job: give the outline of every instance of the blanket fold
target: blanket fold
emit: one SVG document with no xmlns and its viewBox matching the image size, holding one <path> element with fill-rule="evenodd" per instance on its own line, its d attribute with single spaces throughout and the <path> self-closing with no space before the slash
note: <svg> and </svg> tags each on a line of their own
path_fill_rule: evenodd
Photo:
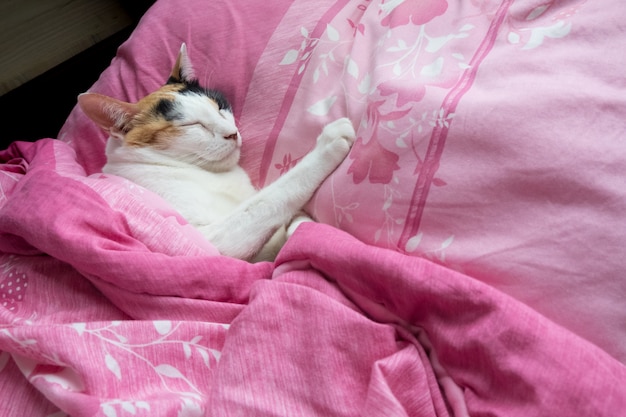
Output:
<svg viewBox="0 0 626 417">
<path fill-rule="evenodd" d="M 0 209 L 0 250 L 5 253 L 26 254 L 44 253 L 71 265 L 98 285 L 111 284 L 132 293 L 175 296 L 184 298 L 245 303 L 251 283 L 260 278 L 269 278 L 272 266 L 266 263 L 252 265 L 242 261 L 221 257 L 215 250 L 211 250 L 198 233 L 184 222 L 166 203 L 148 191 L 121 179 L 110 176 L 96 175 L 87 177 L 73 157 L 73 150 L 63 142 L 48 140 L 30 144 L 22 144 L 5 151 L 2 158 L 14 162 L 3 166 L 3 173 L 13 172 L 11 179 L 2 182 L 3 190 L 5 183 L 18 180 L 20 184 L 10 191 L 11 197 L 2 202 Z M 14 173 L 16 165 L 28 167 L 19 179 Z"/>
<path fill-rule="evenodd" d="M 323 225 L 304 224 L 292 238 L 277 260 L 277 272 L 288 271 L 290 262 L 306 261 L 320 275 L 333 281 L 375 320 L 389 323 L 392 319 L 414 334 L 423 332 L 437 357 L 437 362 L 463 391 L 469 415 L 498 415 L 497 409 L 505 415 L 529 415 L 529 404 L 541 405 L 540 412 L 545 415 L 610 415 L 609 410 L 618 409 L 626 404 L 626 396 L 623 385 L 626 380 L 626 368 L 607 353 L 550 321 L 521 303 L 478 281 L 428 261 L 365 245 L 347 234 Z M 565 403 L 571 412 L 564 411 Z"/>
<path fill-rule="evenodd" d="M 252 264 L 222 257 L 159 198 L 121 179 L 104 175 L 87 176 L 76 164 L 72 149 L 59 141 L 48 140 L 30 144 L 19 144 L 0 154 L 0 297 L 0 410 L 38 415 L 105 416 L 288 415 L 311 416 L 447 416 L 618 415 L 626 406 L 626 368 L 611 356 L 510 297 L 478 281 L 431 262 L 370 246 L 332 227 L 311 222 L 301 225 L 273 263 Z"/>
</svg>

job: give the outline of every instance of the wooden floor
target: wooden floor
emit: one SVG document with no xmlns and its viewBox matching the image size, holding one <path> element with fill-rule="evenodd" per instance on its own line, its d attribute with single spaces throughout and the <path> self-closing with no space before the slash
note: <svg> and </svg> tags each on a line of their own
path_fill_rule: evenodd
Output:
<svg viewBox="0 0 626 417">
<path fill-rule="evenodd" d="M 0 37 L 0 95 L 9 91 L 30 80 L 114 34 L 130 26 L 133 20 L 117 0 L 30 0 L 8 1 L 0 1 L 0 26 L 2 30 Z"/>
<path fill-rule="evenodd" d="M 64 121 L 76 102 L 76 95 L 85 91 L 93 84 L 115 55 L 118 46 L 127 39 L 140 17 L 153 2 L 149 0 L 118 1 L 114 0 L 1 0 L 0 5 L 0 115 L 2 128 L 0 132 L 0 150 L 6 148 L 11 142 L 19 140 L 31 141 L 46 137 L 55 138 Z"/>
<path fill-rule="evenodd" d="M 0 97 L 0 116 L 2 123 L 2 128 L 0 132 L 0 150 L 4 149 L 13 141 L 33 141 L 43 138 L 56 138 L 63 123 L 76 103 L 77 95 L 88 90 L 91 85 L 97 80 L 100 74 L 110 63 L 116 52 L 118 46 L 130 36 L 131 29 L 127 29 L 112 36 L 25 84 L 7 93 Z"/>
</svg>

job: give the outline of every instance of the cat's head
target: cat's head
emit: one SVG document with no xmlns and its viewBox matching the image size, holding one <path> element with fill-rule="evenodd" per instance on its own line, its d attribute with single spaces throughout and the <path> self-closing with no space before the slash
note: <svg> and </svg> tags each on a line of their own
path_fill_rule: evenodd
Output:
<svg viewBox="0 0 626 417">
<path fill-rule="evenodd" d="M 78 98 L 79 106 L 91 119 L 110 134 L 110 141 L 117 141 L 117 148 L 126 149 L 146 148 L 163 156 L 196 165 L 211 171 L 228 170 L 238 163 L 241 144 L 241 137 L 237 129 L 230 104 L 220 92 L 201 87 L 195 77 L 187 53 L 185 44 L 183 44 L 169 78 L 164 86 L 135 103 L 129 103 L 99 94 L 93 93 L 81 94 Z"/>
</svg>

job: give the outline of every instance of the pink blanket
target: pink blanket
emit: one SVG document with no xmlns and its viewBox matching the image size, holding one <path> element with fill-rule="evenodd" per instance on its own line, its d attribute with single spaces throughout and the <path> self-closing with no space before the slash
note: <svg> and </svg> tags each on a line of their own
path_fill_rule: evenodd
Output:
<svg viewBox="0 0 626 417">
<path fill-rule="evenodd" d="M 309 223 L 298 230 L 274 263 L 249 264 L 220 256 L 159 199 L 121 179 L 99 175 L 86 176 L 70 146 L 52 139 L 33 143 L 17 143 L 0 154 L 0 297 L 0 414 L 27 416 L 264 416 L 287 415 L 310 416 L 520 416 L 547 415 L 618 416 L 626 407 L 626 368 L 603 351 L 500 292 L 473 279 L 427 261 L 367 245 L 330 226 Z"/>
<path fill-rule="evenodd" d="M 507 293 L 626 363 L 625 257 L 621 255 L 626 244 L 626 189 L 624 185 L 626 90 L 622 68 L 626 67 L 623 45 L 626 9 L 619 0 L 359 0 L 240 0 L 236 2 L 193 0 L 158 0 L 91 90 L 126 100 L 136 100 L 163 84 L 182 41 L 186 43 L 199 80 L 224 91 L 231 102 L 243 136 L 242 163 L 257 185 L 268 184 L 295 164 L 311 147 L 323 124 L 348 115 L 357 129 L 357 142 L 344 164 L 324 183 L 307 209 L 319 221 L 345 230 L 365 243 L 432 260 Z M 59 138 L 75 148 L 80 163 L 89 174 L 99 172 L 104 162 L 105 134 L 77 109 L 71 114 Z"/>
<path fill-rule="evenodd" d="M 133 102 L 164 83 L 181 42 L 186 42 L 200 81 L 223 90 L 232 103 L 244 139 L 242 164 L 258 186 L 271 182 L 291 167 L 309 150 L 323 124 L 348 115 L 357 129 L 357 142 L 343 165 L 324 183 L 307 208 L 321 223 L 302 226 L 273 263 L 251 264 L 223 257 L 160 198 L 123 179 L 101 174 L 106 135 L 75 108 L 57 139 L 15 144 L 0 153 L 0 416 L 352 416 L 620 416 L 626 408 L 626 256 L 625 124 L 626 96 L 624 43 L 626 10 L 618 0 L 280 0 L 258 1 L 158 0 L 91 90 Z"/>
</svg>

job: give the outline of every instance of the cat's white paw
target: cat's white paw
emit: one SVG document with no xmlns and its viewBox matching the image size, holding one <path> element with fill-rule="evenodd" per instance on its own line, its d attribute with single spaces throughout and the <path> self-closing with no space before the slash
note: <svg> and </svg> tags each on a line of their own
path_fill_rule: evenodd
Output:
<svg viewBox="0 0 626 417">
<path fill-rule="evenodd" d="M 339 142 L 343 142 L 348 145 L 348 149 L 351 147 L 355 140 L 356 134 L 353 126 L 351 122 L 348 118 L 340 118 L 326 125 L 317 140 L 320 145 L 324 146 Z"/>
<path fill-rule="evenodd" d="M 317 139 L 316 151 L 325 162 L 335 167 L 343 161 L 348 154 L 356 138 L 356 134 L 353 126 L 351 122 L 348 118 L 340 118 L 326 125 Z"/>
</svg>

